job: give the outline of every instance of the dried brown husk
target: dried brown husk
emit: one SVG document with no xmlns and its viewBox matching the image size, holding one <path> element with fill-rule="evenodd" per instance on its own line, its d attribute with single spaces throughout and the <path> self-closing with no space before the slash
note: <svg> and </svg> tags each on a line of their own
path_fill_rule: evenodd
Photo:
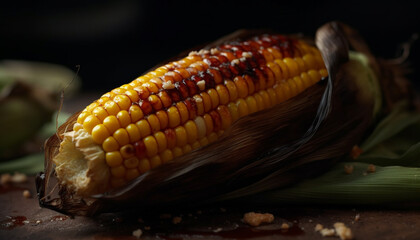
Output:
<svg viewBox="0 0 420 240">
<path fill-rule="evenodd" d="M 321 51 L 329 72 L 329 78 L 311 87 L 299 95 L 270 109 L 247 116 L 237 121 L 219 141 L 165 164 L 142 175 L 123 188 L 88 198 L 82 198 L 75 195 L 63 185 L 58 184 L 59 197 L 48 200 L 48 186 L 54 185 L 55 178 L 51 159 L 57 152 L 60 142 L 59 135 L 71 128 L 75 121 L 75 116 L 61 127 L 57 135 L 50 138 L 46 144 L 46 173 L 39 177 L 37 183 L 41 206 L 50 208 L 67 214 L 86 215 L 125 210 L 136 211 L 153 211 L 163 207 L 188 206 L 241 197 L 260 192 L 288 186 L 300 180 L 322 173 L 343 156 L 348 154 L 353 146 L 360 141 L 372 121 L 373 99 L 348 73 L 352 71 L 348 63 L 349 44 L 356 50 L 367 53 L 375 70 L 379 75 L 380 67 L 363 42 L 357 37 L 352 29 L 340 23 L 334 22 L 325 25 L 317 31 L 316 44 Z M 223 42 L 252 36 L 255 32 L 241 31 L 222 39 Z M 49 180 L 50 174 L 54 179 Z"/>
</svg>

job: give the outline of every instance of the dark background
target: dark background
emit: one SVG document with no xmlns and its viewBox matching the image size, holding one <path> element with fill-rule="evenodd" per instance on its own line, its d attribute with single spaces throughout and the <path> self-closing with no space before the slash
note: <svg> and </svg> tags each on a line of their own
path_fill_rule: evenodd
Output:
<svg viewBox="0 0 420 240">
<path fill-rule="evenodd" d="M 76 0 L 72 1 L 9 1 L 0 5 L 0 59 L 34 60 L 61 64 L 75 70 L 75 65 L 81 65 L 79 76 L 83 79 L 83 91 L 106 91 L 130 81 L 154 65 L 184 50 L 215 39 L 241 28 L 270 28 L 282 33 L 294 33 L 299 32 L 309 35 L 314 35 L 316 28 L 330 20 L 340 20 L 358 29 L 365 38 L 377 56 L 391 58 L 397 56 L 399 44 L 408 40 L 413 33 L 420 32 L 419 21 L 419 7 L 416 1 L 337 1 L 330 0 L 305 2 L 301 1 L 195 1 L 191 2 L 171 1 L 100 0 L 90 1 Z M 419 52 L 420 44 L 418 40 L 413 47 L 409 62 L 416 71 L 410 75 L 419 85 Z"/>
</svg>

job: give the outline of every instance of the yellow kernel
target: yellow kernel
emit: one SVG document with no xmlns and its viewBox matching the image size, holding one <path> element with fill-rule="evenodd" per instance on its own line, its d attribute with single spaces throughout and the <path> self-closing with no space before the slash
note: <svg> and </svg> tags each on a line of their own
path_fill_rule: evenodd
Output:
<svg viewBox="0 0 420 240">
<path fill-rule="evenodd" d="M 129 109 L 129 113 L 131 118 L 131 122 L 134 123 L 140 120 L 141 119 L 143 119 L 144 115 L 141 109 L 138 105 L 131 105 Z"/>
<path fill-rule="evenodd" d="M 119 151 L 115 151 L 111 152 L 107 152 L 105 156 L 107 165 L 111 167 L 116 167 L 122 164 L 123 160 L 123 159 Z"/>
<path fill-rule="evenodd" d="M 162 163 L 159 155 L 157 155 L 151 158 L 150 159 L 150 165 L 152 169 L 157 167 L 161 165 L 161 163 Z"/>
<path fill-rule="evenodd" d="M 142 138 L 143 138 L 150 135 L 152 131 L 151 132 L 151 128 L 147 120 L 143 119 L 137 122 L 136 121 L 136 125 L 139 131 Z"/>
<path fill-rule="evenodd" d="M 115 139 L 114 137 L 110 136 L 104 140 L 102 144 L 102 147 L 105 152 L 108 152 L 117 151 L 119 148 L 120 147 L 118 143 Z"/>
<path fill-rule="evenodd" d="M 289 58 L 284 58 L 283 60 L 286 64 L 288 68 L 290 74 L 289 77 L 293 77 L 298 75 L 299 73 L 300 75 L 298 64 L 293 59 Z"/>
<path fill-rule="evenodd" d="M 185 129 L 187 134 L 188 143 L 192 143 L 196 141 L 198 133 L 198 131 L 195 123 L 191 120 L 190 120 L 186 122 L 184 126 Z"/>
<path fill-rule="evenodd" d="M 83 129 L 83 125 L 78 123 L 75 123 L 73 126 L 73 131 L 78 131 L 82 129 Z"/>
<path fill-rule="evenodd" d="M 93 128 L 97 125 L 101 123 L 99 119 L 93 115 L 88 115 L 84 120 L 83 124 L 83 128 L 89 133 L 91 133 Z"/>
<path fill-rule="evenodd" d="M 259 111 L 263 109 L 265 109 L 264 102 L 261 96 L 257 93 L 253 95 L 254 98 L 256 102 L 257 106 L 257 111 Z"/>
<path fill-rule="evenodd" d="M 199 142 L 200 141 L 195 141 L 195 142 L 191 144 L 192 149 L 194 150 L 200 148 L 201 146 Z"/>
<path fill-rule="evenodd" d="M 140 172 L 140 173 L 144 173 L 150 170 L 151 168 L 150 163 L 148 159 L 142 159 L 139 161 L 138 168 Z"/>
<path fill-rule="evenodd" d="M 304 72 L 302 74 L 301 72 L 300 78 L 302 79 L 302 83 L 304 88 L 305 89 L 311 86 L 312 85 L 311 83 L 311 79 L 309 75 L 307 74 L 309 73 Z"/>
<path fill-rule="evenodd" d="M 179 126 L 175 128 L 176 140 L 177 146 L 182 147 L 186 144 L 187 144 L 187 133 L 184 127 L 180 126 Z"/>
<path fill-rule="evenodd" d="M 128 169 L 126 170 L 125 179 L 128 181 L 130 181 L 136 178 L 140 175 L 139 171 L 135 168 L 131 168 L 133 169 Z"/>
<path fill-rule="evenodd" d="M 114 115 L 114 116 L 121 110 L 119 106 L 114 101 L 110 100 L 111 101 L 107 101 L 104 105 L 105 110 L 107 111 L 109 115 Z"/>
<path fill-rule="evenodd" d="M 265 91 L 267 92 L 270 99 L 270 101 L 272 105 L 276 105 L 278 102 L 277 95 L 273 88 L 270 88 Z"/>
<path fill-rule="evenodd" d="M 155 83 L 151 82 L 146 82 L 148 83 L 144 83 L 143 86 L 147 88 L 149 92 L 153 93 L 157 93 L 159 92 L 159 88 L 158 87 Z"/>
<path fill-rule="evenodd" d="M 122 94 L 125 90 L 120 88 L 116 88 L 111 91 L 111 92 L 115 94 Z"/>
<path fill-rule="evenodd" d="M 255 91 L 255 86 L 252 79 L 249 75 L 245 75 L 244 78 L 244 79 L 246 82 L 248 89 L 248 95 L 250 95 L 254 93 Z"/>
<path fill-rule="evenodd" d="M 321 73 L 320 75 L 319 71 L 314 70 L 310 70 L 309 69 L 308 74 L 311 80 L 311 85 L 315 84 L 316 83 L 321 80 Z"/>
<path fill-rule="evenodd" d="M 123 110 L 119 112 L 116 116 L 119 121 L 121 127 L 125 128 L 127 126 L 131 123 L 131 118 L 129 114 L 126 110 Z"/>
<path fill-rule="evenodd" d="M 120 128 L 119 122 L 117 118 L 115 116 L 111 115 L 107 117 L 106 117 L 103 122 L 104 126 L 107 128 L 109 133 L 112 134 L 118 129 Z"/>
<path fill-rule="evenodd" d="M 105 139 L 110 136 L 110 135 L 106 127 L 102 124 L 97 124 L 92 130 L 92 137 L 94 141 L 98 144 L 102 144 Z"/>
<path fill-rule="evenodd" d="M 211 132 L 213 133 L 209 134 L 207 138 L 208 138 L 209 143 L 213 143 L 213 142 L 217 141 L 218 137 L 218 136 L 215 132 Z"/>
<path fill-rule="evenodd" d="M 118 188 L 123 186 L 126 185 L 126 181 L 122 178 L 112 178 L 111 181 L 111 186 L 114 188 Z"/>
<path fill-rule="evenodd" d="M 273 55 L 274 59 L 282 59 L 283 57 L 281 53 L 278 49 L 272 48 L 268 48 L 267 50 Z"/>
<path fill-rule="evenodd" d="M 137 168 L 139 164 L 139 162 L 138 158 L 134 157 L 130 157 L 132 158 L 125 159 L 123 163 L 126 168 Z"/>
<path fill-rule="evenodd" d="M 121 156 L 125 159 L 127 159 L 133 157 L 135 152 L 134 146 L 131 144 L 127 144 L 123 146 L 120 149 Z"/>
<path fill-rule="evenodd" d="M 178 109 L 177 109 L 174 105 L 167 110 L 169 121 L 169 126 L 170 128 L 174 128 L 180 125 L 181 120 L 180 117 Z"/>
<path fill-rule="evenodd" d="M 251 114 L 257 111 L 258 111 L 257 103 L 254 97 L 252 96 L 248 96 L 245 100 L 247 104 L 249 112 L 249 114 Z"/>
<path fill-rule="evenodd" d="M 172 151 L 174 158 L 178 157 L 183 155 L 182 149 L 180 147 L 176 147 L 172 149 Z"/>
<path fill-rule="evenodd" d="M 268 91 L 262 90 L 257 93 L 262 97 L 263 101 L 264 109 L 271 107 L 272 105 L 270 97 L 267 92 Z"/>
<path fill-rule="evenodd" d="M 226 87 L 220 84 L 216 86 L 216 90 L 220 99 L 220 104 L 224 105 L 228 103 L 230 98 L 228 90 Z"/>
<path fill-rule="evenodd" d="M 162 129 L 166 129 L 168 127 L 168 123 L 169 121 L 168 116 L 166 112 L 167 111 L 161 110 L 160 110 L 156 112 L 156 115 L 159 120 L 161 130 Z"/>
<path fill-rule="evenodd" d="M 267 63 L 268 62 L 272 62 L 274 59 L 273 55 L 267 50 L 263 49 L 265 50 L 259 50 L 263 52 L 262 53 Z"/>
<path fill-rule="evenodd" d="M 295 60 L 295 61 L 299 67 L 299 72 L 303 72 L 309 70 L 306 67 L 306 66 L 302 58 L 298 57 L 297 57 L 293 59 Z"/>
<path fill-rule="evenodd" d="M 156 112 L 157 111 L 161 109 L 162 109 L 162 102 L 160 98 L 156 95 L 150 95 L 148 98 L 148 100 L 151 104 L 153 108 L 153 110 L 154 108 Z"/>
<path fill-rule="evenodd" d="M 87 116 L 91 115 L 91 114 L 85 111 L 83 111 L 83 112 L 79 114 L 77 121 L 78 122 L 76 123 L 83 124 L 84 121 Z"/>
<path fill-rule="evenodd" d="M 245 80 L 242 77 L 238 76 L 234 78 L 234 82 L 238 91 L 238 96 L 241 98 L 245 98 L 248 94 L 248 87 Z"/>
<path fill-rule="evenodd" d="M 267 65 L 273 72 L 275 76 L 275 78 L 277 81 L 281 81 L 283 77 L 282 76 L 280 67 L 275 63 L 273 62 L 268 62 Z"/>
<path fill-rule="evenodd" d="M 86 111 L 88 112 L 92 112 L 92 110 L 98 106 L 98 104 L 96 101 L 92 103 L 86 107 Z"/>
<path fill-rule="evenodd" d="M 301 93 L 305 88 L 303 84 L 303 82 L 301 78 L 299 77 L 301 76 L 295 76 L 293 79 L 293 80 L 296 85 L 298 93 Z"/>
<path fill-rule="evenodd" d="M 182 147 L 183 154 L 186 154 L 192 151 L 192 148 L 190 144 L 186 144 L 186 145 Z"/>
<path fill-rule="evenodd" d="M 222 123 L 222 129 L 227 129 L 231 126 L 232 122 L 232 118 L 230 113 L 228 107 L 224 106 L 225 105 L 220 105 L 217 109 L 217 111 L 220 116 Z"/>
<path fill-rule="evenodd" d="M 235 83 L 233 81 L 229 80 L 225 80 L 225 82 L 224 83 L 227 89 L 229 94 L 229 98 L 230 102 L 235 101 L 237 99 L 238 95 L 237 89 Z"/>
<path fill-rule="evenodd" d="M 204 121 L 203 117 L 199 116 L 195 118 L 194 121 L 196 125 L 197 129 L 197 136 L 199 139 L 205 137 L 206 135 L 206 128 L 205 119 Z"/>
<path fill-rule="evenodd" d="M 168 149 L 164 150 L 160 155 L 160 156 L 162 163 L 165 163 L 173 159 L 174 157 L 172 151 Z"/>
<path fill-rule="evenodd" d="M 212 118 L 209 114 L 205 114 L 203 117 L 204 121 L 205 121 L 206 129 L 206 135 L 211 134 L 209 133 L 213 132 L 214 127 Z"/>
<path fill-rule="evenodd" d="M 152 136 L 148 136 L 143 139 L 143 140 L 146 150 L 147 155 L 149 158 L 155 156 L 158 152 L 158 147 L 156 139 Z"/>
<path fill-rule="evenodd" d="M 200 146 L 205 146 L 209 144 L 209 141 L 207 137 L 204 137 L 199 140 Z"/>
<path fill-rule="evenodd" d="M 181 124 L 185 123 L 189 118 L 189 114 L 188 110 L 186 106 L 183 102 L 178 102 L 176 105 L 176 107 L 178 110 L 181 120 Z"/>
<path fill-rule="evenodd" d="M 96 101 L 102 106 L 108 101 L 111 99 L 108 97 L 102 97 Z"/>
<path fill-rule="evenodd" d="M 212 106 L 212 102 L 211 98 L 208 93 L 204 92 L 201 92 L 200 95 L 201 96 L 204 107 L 204 112 L 207 112 L 211 110 Z"/>
<path fill-rule="evenodd" d="M 286 83 L 286 85 L 289 85 L 291 94 L 291 97 L 293 97 L 297 95 L 298 94 L 298 90 L 297 85 L 293 80 L 294 79 L 288 79 Z"/>
<path fill-rule="evenodd" d="M 227 105 L 227 106 L 229 110 L 232 120 L 232 122 L 235 122 L 238 118 L 239 120 L 239 115 L 238 108 L 236 104 L 237 103 L 232 102 Z"/>
<path fill-rule="evenodd" d="M 320 70 L 319 71 L 319 72 L 323 79 L 324 78 L 328 76 L 328 73 L 326 69 L 322 69 Z"/>
<path fill-rule="evenodd" d="M 120 166 L 112 167 L 110 171 L 111 171 L 111 175 L 117 178 L 122 178 L 124 177 L 126 172 L 126 168 L 122 165 L 118 165 Z"/>
<path fill-rule="evenodd" d="M 158 151 L 159 153 L 165 151 L 163 150 L 167 149 L 167 140 L 165 134 L 162 132 L 156 132 L 154 135 L 155 138 L 157 142 L 158 147 Z"/>
<path fill-rule="evenodd" d="M 152 114 L 147 117 L 147 120 L 151 128 L 152 132 L 156 132 L 160 130 L 160 124 L 159 120 L 155 114 Z"/>
<path fill-rule="evenodd" d="M 139 101 L 139 97 L 137 91 L 130 89 L 129 91 L 128 89 L 125 93 L 129 98 L 132 103 L 135 103 Z"/>
<path fill-rule="evenodd" d="M 315 57 L 311 54 L 305 54 L 302 58 L 305 64 L 307 70 L 316 70 L 317 68 L 317 63 Z"/>
<path fill-rule="evenodd" d="M 139 141 L 141 139 L 141 135 L 139 130 L 137 126 L 134 124 L 129 124 L 126 128 L 127 134 L 128 132 L 130 142 L 133 143 Z"/>
<path fill-rule="evenodd" d="M 116 95 L 113 99 L 116 104 L 117 102 L 117 104 L 121 110 L 128 110 L 132 103 L 130 99 L 130 98 L 125 95 Z"/>
<path fill-rule="evenodd" d="M 193 98 L 195 102 L 197 110 L 197 115 L 201 116 L 202 115 L 205 113 L 204 110 L 204 105 L 202 97 L 199 95 L 194 95 Z"/>
<path fill-rule="evenodd" d="M 129 143 L 129 136 L 126 130 L 127 129 L 121 128 L 114 132 L 113 136 L 115 139 L 119 144 L 121 146 L 125 145 Z"/>
<path fill-rule="evenodd" d="M 288 67 L 284 61 L 280 59 L 276 59 L 274 62 L 280 67 L 282 74 L 282 80 L 284 80 L 290 77 L 290 75 Z"/>
<path fill-rule="evenodd" d="M 236 104 L 238 108 L 239 118 L 240 118 L 249 114 L 250 112 L 248 108 L 247 102 L 243 99 L 241 98 L 236 101 Z"/>
<path fill-rule="evenodd" d="M 93 109 L 92 114 L 94 115 L 102 122 L 108 115 L 107 111 L 102 107 L 95 107 L 97 108 Z"/>
</svg>

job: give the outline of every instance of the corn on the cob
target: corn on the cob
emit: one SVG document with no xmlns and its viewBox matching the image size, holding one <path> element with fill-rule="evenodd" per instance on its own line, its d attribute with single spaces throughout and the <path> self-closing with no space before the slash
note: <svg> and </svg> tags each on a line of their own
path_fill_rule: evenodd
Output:
<svg viewBox="0 0 420 240">
<path fill-rule="evenodd" d="M 298 40 L 279 35 L 263 35 L 243 42 L 233 42 L 210 49 L 191 53 L 183 59 L 167 64 L 107 93 L 84 109 L 78 117 L 72 131 L 65 133 L 61 145 L 59 154 L 53 159 L 58 177 L 62 183 L 72 188 L 80 195 L 87 195 L 101 192 L 122 186 L 146 172 L 173 159 L 217 140 L 222 133 L 239 118 L 271 107 L 295 96 L 328 75 L 320 53 L 316 48 Z"/>
</svg>

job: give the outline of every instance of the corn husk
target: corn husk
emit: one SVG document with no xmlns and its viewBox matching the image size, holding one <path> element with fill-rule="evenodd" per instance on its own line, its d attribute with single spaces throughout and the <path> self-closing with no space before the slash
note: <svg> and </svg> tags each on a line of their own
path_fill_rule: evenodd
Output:
<svg viewBox="0 0 420 240">
<path fill-rule="evenodd" d="M 352 29 L 340 23 L 329 23 L 319 29 L 315 41 L 321 51 L 329 73 L 329 77 L 297 96 L 270 109 L 250 115 L 237 121 L 226 134 L 218 141 L 145 173 L 123 188 L 88 198 L 82 198 L 75 195 L 64 186 L 59 185 L 59 197 L 48 201 L 44 198 L 48 194 L 47 188 L 52 167 L 50 160 L 57 150 L 59 139 L 53 135 L 46 144 L 46 174 L 40 176 L 37 182 L 41 205 L 67 214 L 92 215 L 100 213 L 125 210 L 136 211 L 153 211 L 162 207 L 187 206 L 242 198 L 269 191 L 285 188 L 302 180 L 319 175 L 329 169 L 339 160 L 348 154 L 354 145 L 359 143 L 378 114 L 382 104 L 377 105 L 378 97 L 381 101 L 382 86 L 377 84 L 373 87 L 368 74 L 358 74 L 353 69 L 361 65 L 349 60 L 349 47 L 364 54 L 374 75 L 380 77 L 380 65 L 368 51 L 364 43 L 357 37 Z M 223 41 L 249 37 L 253 32 L 241 32 L 223 39 Z M 60 130 L 70 129 L 75 120 L 73 116 Z"/>
</svg>

